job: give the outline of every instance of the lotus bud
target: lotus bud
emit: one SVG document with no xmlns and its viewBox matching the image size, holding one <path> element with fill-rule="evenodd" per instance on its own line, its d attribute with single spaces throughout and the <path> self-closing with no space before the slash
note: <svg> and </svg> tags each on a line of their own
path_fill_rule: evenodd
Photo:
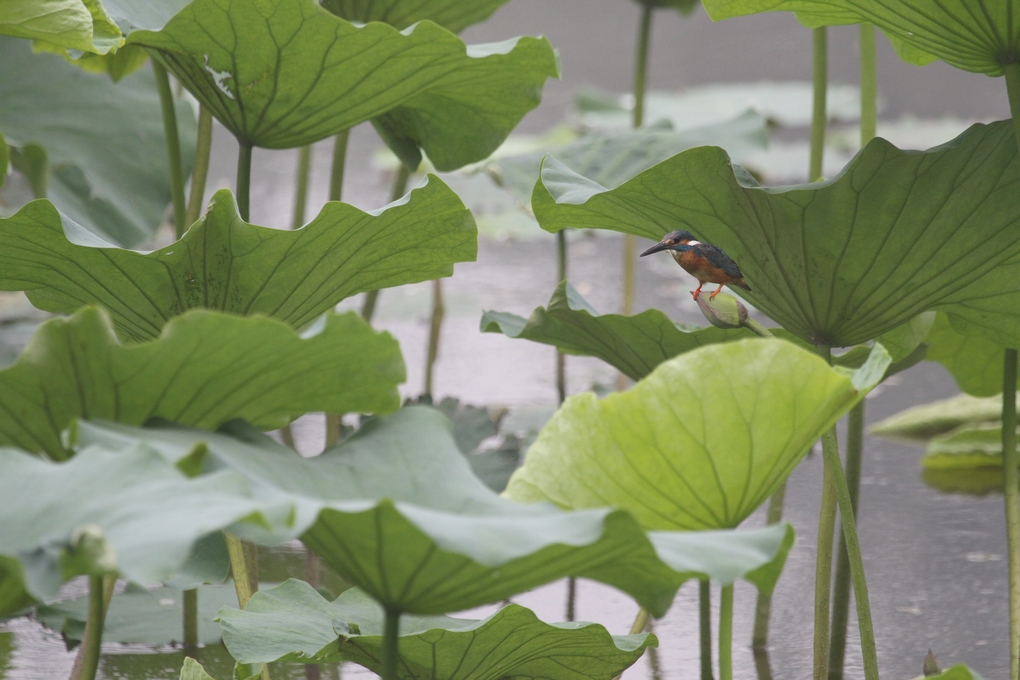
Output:
<svg viewBox="0 0 1020 680">
<path fill-rule="evenodd" d="M 923 673 L 925 677 L 928 677 L 938 675 L 943 673 L 938 660 L 932 649 L 929 649 L 928 653 L 925 658 L 923 665 Z"/>
<path fill-rule="evenodd" d="M 731 295 L 721 293 L 712 300 L 709 295 L 699 295 L 697 303 L 702 312 L 711 324 L 717 327 L 730 329 L 743 327 L 748 319 L 748 310 L 741 302 Z"/>
<path fill-rule="evenodd" d="M 117 572 L 117 559 L 115 550 L 108 542 L 101 527 L 94 524 L 86 524 L 80 526 L 73 531 L 70 538 L 70 549 L 73 561 L 79 565 L 85 571 L 96 574 Z"/>
</svg>

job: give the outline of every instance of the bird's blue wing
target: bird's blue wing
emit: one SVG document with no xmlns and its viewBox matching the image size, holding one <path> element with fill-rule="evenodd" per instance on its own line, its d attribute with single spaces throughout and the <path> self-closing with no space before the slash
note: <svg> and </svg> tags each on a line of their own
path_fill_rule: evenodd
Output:
<svg viewBox="0 0 1020 680">
<path fill-rule="evenodd" d="M 695 247 L 697 255 L 705 257 L 712 265 L 721 269 L 728 275 L 739 279 L 743 276 L 737 264 L 719 248 L 708 244 L 700 244 Z"/>
</svg>

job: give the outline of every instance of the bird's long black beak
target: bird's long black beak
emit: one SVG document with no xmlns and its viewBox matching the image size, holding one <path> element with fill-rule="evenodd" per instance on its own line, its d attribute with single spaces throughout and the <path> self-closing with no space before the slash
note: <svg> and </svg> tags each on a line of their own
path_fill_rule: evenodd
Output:
<svg viewBox="0 0 1020 680">
<path fill-rule="evenodd" d="M 672 248 L 672 245 L 660 242 L 641 253 L 640 256 L 641 257 Z"/>
</svg>

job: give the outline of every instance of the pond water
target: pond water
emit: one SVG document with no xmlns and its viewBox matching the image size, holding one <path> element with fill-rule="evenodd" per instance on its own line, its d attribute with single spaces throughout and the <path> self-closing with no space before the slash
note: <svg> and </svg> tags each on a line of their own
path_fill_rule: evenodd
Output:
<svg viewBox="0 0 1020 680">
<path fill-rule="evenodd" d="M 883 678 L 905 679 L 917 676 L 929 647 L 947 665 L 965 662 L 988 678 L 1006 677 L 1008 671 L 1005 539 L 1001 496 L 944 495 L 924 485 L 920 478 L 920 450 L 868 437 L 862 482 L 860 527 Z M 508 406 L 512 412 L 547 412 L 555 406 L 552 349 L 477 331 L 482 310 L 493 309 L 525 315 L 547 301 L 555 285 L 555 244 L 551 237 L 531 229 L 508 228 L 506 220 L 486 219 L 507 208 L 508 199 L 482 181 L 455 180 L 455 188 L 477 192 L 465 199 L 484 219 L 478 262 L 457 266 L 455 276 L 445 282 L 447 313 L 436 376 L 436 397 L 453 396 L 472 404 Z M 545 33 L 561 51 L 565 80 L 548 85 L 543 106 L 527 118 L 521 129 L 541 132 L 562 119 L 577 87 L 586 83 L 621 92 L 629 87 L 637 8 L 633 3 L 607 0 L 514 0 L 487 24 L 467 31 L 469 41 L 502 39 L 511 35 Z M 685 20 L 661 11 L 653 39 L 651 87 L 674 87 L 720 81 L 803 79 L 810 74 L 810 34 L 787 14 L 711 23 L 701 14 Z M 818 455 L 807 458 L 790 479 L 786 514 L 799 536 L 774 597 L 770 666 L 774 679 L 810 679 L 814 542 L 822 463 Z M 1001 81 L 960 72 L 938 62 L 921 70 L 898 62 L 888 44 L 880 39 L 880 89 L 886 117 L 1006 118 L 1009 111 Z M 24 619 L 0 624 L 0 678 L 31 680 L 66 677 L 73 658 L 58 635 Z M 416 395 L 421 389 L 431 289 L 425 284 L 382 292 L 376 323 L 399 338 L 410 375 L 404 394 Z M 620 270 L 619 237 L 577 234 L 571 236 L 570 280 L 596 309 L 616 311 Z M 659 638 L 658 677 L 676 679 L 698 677 L 696 588 L 688 584 L 667 616 L 654 625 Z M 939 365 L 923 363 L 885 383 L 867 399 L 868 421 L 875 422 L 909 406 L 956 394 L 954 382 Z M 295 153 L 256 151 L 252 222 L 282 227 L 289 226 Z M 704 323 L 687 292 L 690 282 L 668 258 L 641 260 L 638 276 L 638 308 L 659 307 L 681 322 Z M 353 132 L 345 199 L 361 207 L 374 209 L 386 201 L 389 177 L 373 157 L 379 145 L 370 129 L 362 127 Z M 106 645 L 99 675 L 104 678 L 176 678 L 182 657 L 179 650 Z M 595 583 L 580 583 L 576 617 L 605 624 L 614 633 L 626 633 L 637 608 L 625 596 Z M 735 638 L 735 677 L 757 679 L 763 660 L 753 658 L 749 644 L 755 593 L 738 584 Z M 853 83 L 856 79 L 855 29 L 831 30 L 833 79 Z M 615 373 L 594 359 L 570 358 L 567 366 L 571 393 L 614 383 Z M 560 582 L 514 599 L 550 622 L 564 619 L 566 587 Z M 234 149 L 219 129 L 209 187 L 231 187 Z M 326 198 L 329 145 L 316 146 L 309 217 Z M 230 677 L 230 662 L 222 647 L 203 648 L 200 659 L 217 677 Z M 285 563 L 278 577 L 300 574 L 301 556 L 288 547 L 273 553 Z M 319 423 L 311 417 L 300 424 L 306 450 L 322 446 Z M 847 678 L 863 677 L 853 622 Z M 3 339 L 11 346 L 24 342 L 31 324 L 11 322 Z M 655 677 L 647 656 L 625 675 L 634 679 Z M 273 677 L 304 677 L 302 667 L 280 668 Z M 21 304 L 12 299 L 2 307 L 10 318 L 20 318 Z M 344 667 L 344 676 L 371 676 L 365 670 Z M 322 677 L 338 677 L 339 670 L 327 669 Z M 495 609 L 490 606 L 471 613 L 485 615 Z M 760 513 L 746 524 L 761 525 Z"/>
</svg>

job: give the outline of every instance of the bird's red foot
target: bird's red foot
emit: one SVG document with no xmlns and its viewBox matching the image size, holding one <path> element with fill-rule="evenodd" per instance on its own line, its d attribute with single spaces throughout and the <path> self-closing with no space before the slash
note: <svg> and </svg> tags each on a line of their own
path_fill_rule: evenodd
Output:
<svg viewBox="0 0 1020 680">
<path fill-rule="evenodd" d="M 714 300 L 714 299 L 718 293 L 722 290 L 724 286 L 720 285 L 718 289 L 714 291 L 710 294 L 710 300 Z"/>
<path fill-rule="evenodd" d="M 692 296 L 695 302 L 696 301 L 697 301 L 699 297 L 701 290 L 703 286 L 702 282 L 697 288 L 696 290 L 692 292 Z"/>
</svg>

